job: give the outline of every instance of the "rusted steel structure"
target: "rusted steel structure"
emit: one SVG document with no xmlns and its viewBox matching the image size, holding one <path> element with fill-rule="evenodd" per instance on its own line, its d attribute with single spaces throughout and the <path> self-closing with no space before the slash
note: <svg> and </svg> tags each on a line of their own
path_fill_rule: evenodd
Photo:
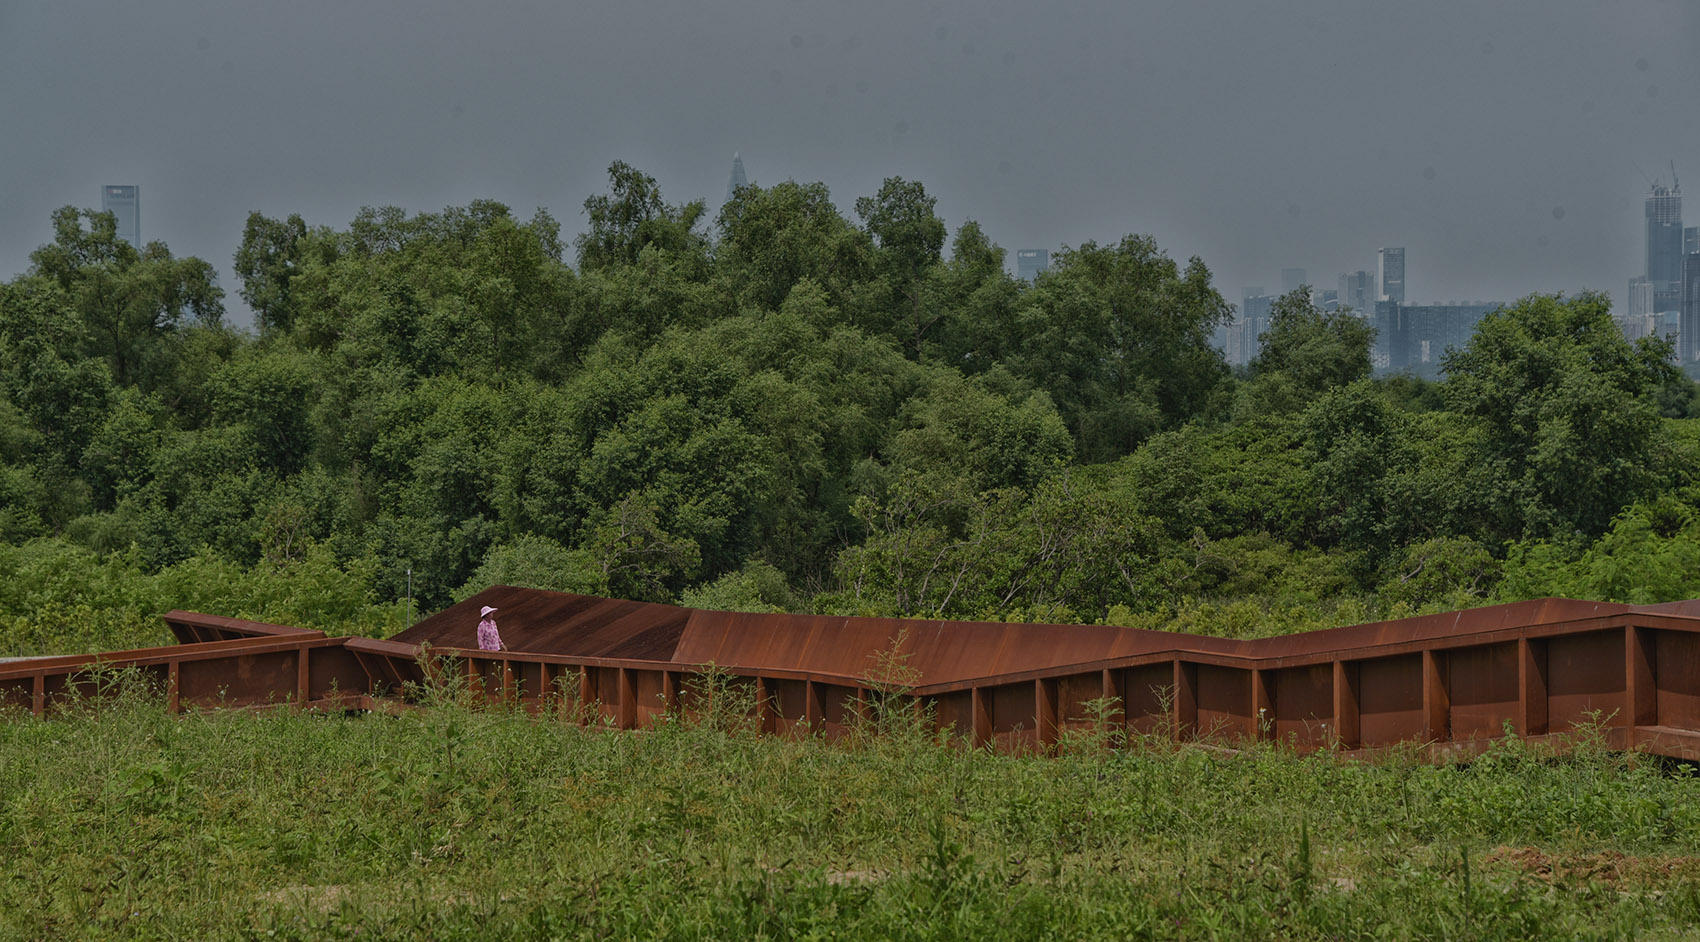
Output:
<svg viewBox="0 0 1700 942">
<path fill-rule="evenodd" d="M 972 743 L 1010 751 L 1047 750 L 1071 729 L 1098 736 L 1109 726 L 1182 740 L 1233 742 L 1277 739 L 1303 749 L 1369 750 L 1407 742 L 1467 752 L 1509 732 L 1535 739 L 1563 734 L 1584 723 L 1600 723 L 1613 747 L 1700 759 L 1700 601 L 1640 606 L 1549 599 L 1255 640 L 1233 640 L 1117 627 L 984 623 L 718 612 L 497 586 L 414 625 L 389 640 L 326 637 L 318 632 L 183 612 L 165 616 L 180 644 L 169 648 L 0 663 L 0 701 L 43 714 L 72 693 L 100 683 L 90 665 L 133 666 L 158 678 L 174 709 L 195 705 L 289 704 L 349 708 L 408 698 L 438 669 L 461 670 L 471 695 L 621 728 L 642 728 L 670 711 L 698 709 L 707 664 L 749 691 L 761 729 L 780 734 L 842 734 L 876 691 L 902 687 L 936 724 Z M 473 648 L 478 612 L 495 605 L 508 651 L 486 652 Z"/>
</svg>

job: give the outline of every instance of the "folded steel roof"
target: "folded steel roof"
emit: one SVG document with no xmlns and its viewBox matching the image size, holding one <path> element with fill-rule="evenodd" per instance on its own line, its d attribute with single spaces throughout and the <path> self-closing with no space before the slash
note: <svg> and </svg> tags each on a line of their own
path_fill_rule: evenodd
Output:
<svg viewBox="0 0 1700 942">
<path fill-rule="evenodd" d="M 946 684 L 1164 651 L 1261 658 L 1305 657 L 1364 646 L 1414 644 L 1490 631 L 1521 629 L 1636 611 L 1681 615 L 1700 615 L 1700 601 L 1639 607 L 1551 598 L 1266 638 L 1242 640 L 1102 625 L 1028 624 L 712 611 L 496 585 L 395 635 L 391 641 L 457 648 L 476 648 L 476 627 L 482 606 L 494 606 L 503 641 L 514 651 L 570 656 L 638 660 L 689 666 L 709 664 L 752 670 L 785 670 L 853 677 L 867 676 L 901 639 L 897 652 L 917 684 Z"/>
</svg>

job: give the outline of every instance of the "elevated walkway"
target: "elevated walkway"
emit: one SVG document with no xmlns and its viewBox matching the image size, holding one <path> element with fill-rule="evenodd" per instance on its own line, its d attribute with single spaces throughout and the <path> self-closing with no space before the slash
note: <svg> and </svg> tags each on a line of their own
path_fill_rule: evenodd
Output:
<svg viewBox="0 0 1700 942">
<path fill-rule="evenodd" d="M 1237 640 L 1105 626 L 1037 625 L 718 612 L 496 586 L 386 639 L 327 638 L 318 632 L 184 612 L 166 615 L 179 646 L 0 664 L 0 701 L 44 716 L 73 695 L 99 688 L 98 665 L 132 666 L 161 683 L 171 707 L 285 704 L 360 708 L 408 700 L 444 670 L 460 671 L 472 696 L 621 728 L 644 727 L 671 710 L 702 710 L 706 664 L 749 693 L 761 728 L 779 734 L 841 734 L 877 692 L 899 689 L 929 707 L 933 721 L 974 743 L 1012 751 L 1048 749 L 1070 730 L 1101 736 L 1107 726 L 1180 740 L 1281 740 L 1302 749 L 1372 750 L 1402 743 L 1426 744 L 1438 753 L 1476 750 L 1508 731 L 1533 740 L 1562 735 L 1582 725 L 1601 725 L 1613 747 L 1700 759 L 1700 601 L 1643 606 L 1548 599 L 1255 640 Z M 508 652 L 475 651 L 477 612 L 494 604 Z"/>
</svg>

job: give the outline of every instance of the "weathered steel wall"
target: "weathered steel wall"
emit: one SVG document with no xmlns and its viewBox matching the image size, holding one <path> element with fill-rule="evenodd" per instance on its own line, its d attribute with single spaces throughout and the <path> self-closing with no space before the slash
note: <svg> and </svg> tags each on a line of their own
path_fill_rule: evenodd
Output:
<svg viewBox="0 0 1700 942">
<path fill-rule="evenodd" d="M 1437 751 L 1475 749 L 1509 731 L 1532 739 L 1564 734 L 1582 724 L 1602 724 L 1613 746 L 1700 759 L 1700 602 L 1640 607 L 1552 599 L 1245 642 L 1102 626 L 1017 625 L 711 612 L 496 586 L 385 641 L 326 637 L 316 632 L 181 612 L 166 616 L 180 646 L 0 664 L 0 701 L 44 715 L 75 692 L 92 690 L 91 665 L 132 665 L 161 684 L 174 709 L 194 705 L 370 706 L 379 699 L 405 700 L 449 670 L 472 696 L 622 728 L 642 728 L 671 711 L 704 709 L 704 665 L 711 665 L 753 705 L 760 728 L 779 734 L 840 734 L 865 713 L 878 688 L 900 687 L 925 707 L 933 722 L 972 743 L 1007 750 L 1047 750 L 1072 730 L 1098 736 L 1109 730 L 1224 743 L 1274 739 L 1302 748 L 1373 749 L 1403 742 L 1428 743 Z M 509 652 L 470 651 L 479 607 L 494 605 Z"/>
</svg>

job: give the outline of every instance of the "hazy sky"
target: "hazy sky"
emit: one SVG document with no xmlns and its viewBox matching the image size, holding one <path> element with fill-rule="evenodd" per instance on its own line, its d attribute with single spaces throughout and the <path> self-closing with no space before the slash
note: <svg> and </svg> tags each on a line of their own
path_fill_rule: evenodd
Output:
<svg viewBox="0 0 1700 942">
<path fill-rule="evenodd" d="M 28 252 L 49 238 L 49 213 L 65 203 L 97 207 L 102 183 L 140 185 L 143 235 L 218 264 L 237 319 L 245 321 L 229 266 L 249 210 L 344 227 L 363 204 L 431 211 L 485 197 L 507 202 L 522 219 L 542 205 L 576 233 L 585 197 L 604 189 L 606 165 L 620 158 L 655 176 L 670 200 L 723 197 L 733 151 L 741 151 L 752 182 L 825 181 L 843 210 L 893 174 L 924 182 L 952 230 L 971 217 L 1010 252 L 1150 232 L 1173 257 L 1202 256 L 1230 301 L 1248 284 L 1278 288 L 1282 267 L 1302 267 L 1327 288 L 1343 270 L 1373 269 L 1377 246 L 1405 245 L 1410 300 L 1507 300 L 1532 291 L 1603 289 L 1621 306 L 1628 278 L 1643 268 L 1642 200 L 1651 177 L 1690 176 L 1688 224 L 1700 223 L 1700 4 L 1697 0 L 1485 2 L 936 2 L 806 2 L 392 3 L 0 2 L 0 279 L 26 269 Z"/>
</svg>

